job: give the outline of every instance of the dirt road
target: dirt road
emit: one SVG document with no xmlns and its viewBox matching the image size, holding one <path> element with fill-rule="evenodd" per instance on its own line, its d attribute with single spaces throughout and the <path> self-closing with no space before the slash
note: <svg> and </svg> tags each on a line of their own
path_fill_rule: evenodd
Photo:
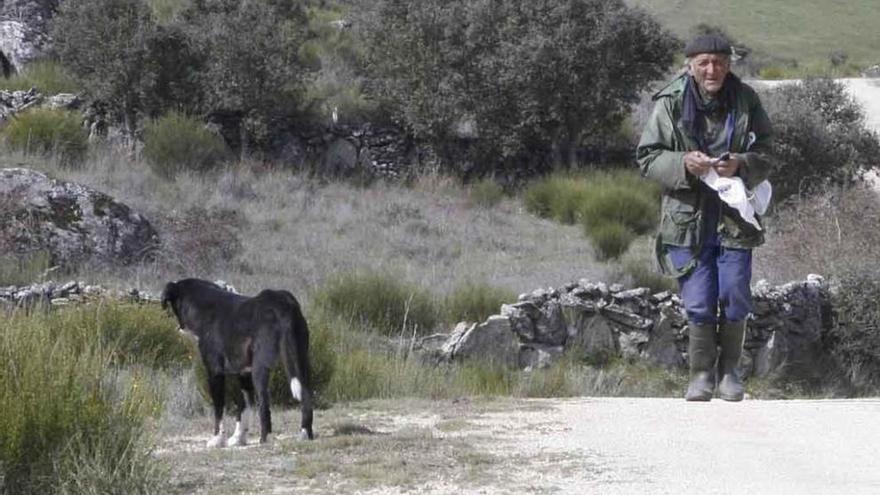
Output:
<svg viewBox="0 0 880 495">
<path fill-rule="evenodd" d="M 318 415 L 318 439 L 312 443 L 293 440 L 295 413 L 280 414 L 285 431 L 269 445 L 219 450 L 205 449 L 207 418 L 182 426 L 183 431 L 167 437 L 157 455 L 170 461 L 175 493 L 479 493 L 714 494 L 880 494 L 880 400 L 764 401 L 689 403 L 679 399 L 641 399 L 587 398 L 559 400 L 512 400 L 423 402 L 380 401 L 333 408 Z"/>
</svg>

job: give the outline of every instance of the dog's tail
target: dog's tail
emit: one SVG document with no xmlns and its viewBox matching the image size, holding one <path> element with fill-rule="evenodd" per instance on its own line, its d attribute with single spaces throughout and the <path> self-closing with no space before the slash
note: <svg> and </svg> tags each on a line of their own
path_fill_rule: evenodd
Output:
<svg viewBox="0 0 880 495">
<path fill-rule="evenodd" d="M 292 394 L 296 400 L 300 402 L 302 417 L 301 423 L 302 435 L 310 439 L 314 438 L 312 426 L 313 420 L 313 397 L 309 351 L 309 332 L 308 325 L 298 302 L 293 295 L 286 291 L 281 291 L 288 300 L 290 326 L 281 335 L 281 355 L 283 364 L 288 377 Z"/>
</svg>

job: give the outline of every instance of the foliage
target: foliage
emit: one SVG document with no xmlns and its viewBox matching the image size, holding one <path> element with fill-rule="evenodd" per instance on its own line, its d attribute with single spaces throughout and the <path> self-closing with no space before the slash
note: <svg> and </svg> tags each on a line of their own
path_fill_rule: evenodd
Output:
<svg viewBox="0 0 880 495">
<path fill-rule="evenodd" d="M 28 154 L 53 155 L 63 164 L 76 164 L 82 161 L 88 150 L 88 135 L 81 125 L 81 121 L 78 115 L 70 111 L 46 108 L 45 107 L 26 111 L 18 114 L 6 126 L 2 131 L 7 144 L 11 149 Z"/>
<path fill-rule="evenodd" d="M 865 127 L 864 115 L 859 105 L 848 94 L 842 84 L 828 79 L 807 79 L 800 84 L 786 85 L 771 93 L 765 99 L 767 109 L 774 126 L 773 168 L 769 177 L 774 189 L 774 201 L 778 202 L 794 195 L 815 193 L 828 185 L 844 185 L 856 182 L 863 172 L 877 165 L 880 154 L 880 144 L 876 135 Z"/>
<path fill-rule="evenodd" d="M 633 171 L 621 170 L 610 172 L 593 172 L 578 176 L 562 174 L 555 174 L 534 182 L 526 190 L 524 200 L 527 210 L 539 216 L 550 218 L 566 224 L 580 223 L 596 248 L 599 258 L 604 260 L 616 258 L 626 251 L 630 243 L 635 237 L 653 231 L 658 218 L 660 192 L 656 185 L 643 180 Z"/>
<path fill-rule="evenodd" d="M 204 99 L 202 113 L 232 119 L 239 130 L 239 144 L 243 156 L 248 156 L 251 145 L 266 145 L 273 136 L 274 120 L 292 115 L 298 111 L 302 91 L 303 71 L 297 56 L 304 34 L 305 16 L 299 3 L 264 0 L 194 0 L 192 6 L 184 15 L 195 50 L 205 63 L 197 75 Z"/>
<path fill-rule="evenodd" d="M 478 166 L 485 173 L 494 167 L 532 161 L 553 154 L 559 162 L 572 163 L 576 147 L 586 135 L 602 135 L 607 128 L 615 129 L 624 116 L 628 104 L 635 102 L 640 89 L 666 71 L 678 42 L 642 11 L 630 9 L 621 1 L 584 0 L 537 3 L 521 0 L 490 1 L 406 2 L 399 0 L 378 1 L 361 22 L 371 80 L 369 86 L 376 96 L 389 104 L 393 113 L 415 136 L 433 142 L 440 150 L 462 134 L 474 139 Z"/>
<path fill-rule="evenodd" d="M 0 79 L 0 88 L 10 91 L 27 91 L 34 87 L 43 94 L 76 93 L 80 91 L 81 87 L 73 76 L 58 63 L 52 60 L 45 59 L 30 63 L 19 72 L 6 79 Z"/>
<path fill-rule="evenodd" d="M 167 178 L 172 178 L 180 171 L 184 170 L 196 172 L 203 172 L 217 168 L 223 164 L 228 155 L 228 151 L 222 137 L 208 130 L 203 123 L 196 119 L 176 112 L 172 112 L 150 122 L 144 128 L 144 156 L 157 174 Z"/>
<path fill-rule="evenodd" d="M 826 342 L 835 356 L 855 390 L 858 394 L 876 395 L 880 387 L 880 309 L 877 305 L 877 301 L 880 296 L 880 269 L 875 268 L 867 270 L 855 270 L 840 277 L 836 283 L 837 289 L 833 294 L 833 305 L 836 315 L 836 320 Z"/>
<path fill-rule="evenodd" d="M 76 76 L 90 97 L 104 103 L 112 114 L 124 122 L 126 130 L 132 135 L 136 127 L 136 118 L 145 106 L 144 96 L 150 85 L 152 76 L 146 62 L 148 53 L 146 40 L 154 28 L 149 7 L 143 0 L 70 0 L 61 3 L 52 22 L 51 36 L 57 56 L 66 69 Z"/>
<path fill-rule="evenodd" d="M 445 322 L 453 324 L 460 321 L 481 322 L 492 315 L 499 314 L 502 304 L 516 302 L 517 294 L 509 290 L 503 289 L 484 283 L 476 283 L 470 282 L 458 286 L 449 294 L 445 297 L 444 304 Z"/>
<path fill-rule="evenodd" d="M 601 223 L 591 229 L 588 233 L 596 250 L 597 257 L 601 260 L 615 259 L 621 256 L 625 252 L 635 237 L 632 231 L 628 229 L 625 225 L 615 222 Z"/>
<path fill-rule="evenodd" d="M 154 493 L 161 490 L 162 481 L 155 459 L 150 456 L 144 433 L 145 421 L 158 416 L 162 406 L 155 384 L 136 371 L 124 373 L 114 363 L 120 362 L 114 356 L 119 347 L 98 337 L 103 331 L 84 314 L 99 309 L 75 310 L 30 315 L 16 313 L 4 320 L 3 330 L 0 334 L 0 407 L 0 457 L 5 485 L 13 493 L 84 493 L 75 487 L 96 482 L 108 483 L 129 493 Z"/>
<path fill-rule="evenodd" d="M 319 122 L 328 123 L 336 115 L 336 124 L 353 124 L 382 120 L 377 102 L 364 93 L 363 46 L 351 28 L 351 21 L 347 19 L 348 12 L 342 8 L 322 2 L 307 9 L 309 37 L 300 46 L 299 57 L 309 69 L 304 104 Z"/>
<path fill-rule="evenodd" d="M 399 335 L 408 336 L 432 331 L 438 320 L 438 311 L 431 296 L 416 286 L 403 282 L 389 274 L 377 272 L 351 272 L 335 276 L 316 292 L 315 303 L 321 309 L 348 319 L 356 324 L 366 324 L 374 330 L 387 335 Z"/>
</svg>

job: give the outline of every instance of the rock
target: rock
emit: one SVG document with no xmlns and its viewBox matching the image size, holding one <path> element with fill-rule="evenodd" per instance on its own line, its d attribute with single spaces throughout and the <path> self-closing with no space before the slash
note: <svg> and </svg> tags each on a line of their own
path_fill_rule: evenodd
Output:
<svg viewBox="0 0 880 495">
<path fill-rule="evenodd" d="M 525 371 L 530 371 L 547 368 L 562 356 L 565 350 L 564 346 L 551 346 L 535 344 L 524 344 L 519 351 L 519 368 Z"/>
<path fill-rule="evenodd" d="M 0 239 L 5 239 L 9 251 L 22 253 L 40 250 L 48 252 L 53 264 L 70 267 L 89 261 L 117 264 L 126 264 L 149 258 L 158 245 L 158 234 L 146 219 L 125 205 L 102 193 L 78 184 L 51 179 L 42 173 L 22 168 L 0 169 L 0 207 L 4 220 L 0 224 Z"/>
<path fill-rule="evenodd" d="M 507 317 L 497 315 L 489 317 L 484 323 L 470 325 L 460 324 L 441 348 L 441 352 L 448 357 L 449 361 L 458 362 L 468 360 L 476 360 L 487 363 L 500 364 L 509 367 L 515 367 L 519 360 L 519 344 L 512 330 L 510 321 Z"/>
<path fill-rule="evenodd" d="M 595 314 L 584 317 L 576 327 L 569 327 L 571 332 L 565 346 L 578 357 L 592 363 L 601 364 L 606 362 L 618 355 L 617 340 L 610 323 L 604 318 Z"/>
</svg>

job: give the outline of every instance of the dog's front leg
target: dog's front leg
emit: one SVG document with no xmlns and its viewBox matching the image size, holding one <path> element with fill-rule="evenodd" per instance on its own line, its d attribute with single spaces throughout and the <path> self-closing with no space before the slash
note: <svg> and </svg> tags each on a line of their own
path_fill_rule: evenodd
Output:
<svg viewBox="0 0 880 495">
<path fill-rule="evenodd" d="M 208 382 L 214 410 L 214 436 L 208 441 L 207 447 L 226 447 L 226 439 L 222 420 L 224 407 L 225 378 L 223 374 L 218 374 L 214 375 L 209 375 Z"/>
</svg>

